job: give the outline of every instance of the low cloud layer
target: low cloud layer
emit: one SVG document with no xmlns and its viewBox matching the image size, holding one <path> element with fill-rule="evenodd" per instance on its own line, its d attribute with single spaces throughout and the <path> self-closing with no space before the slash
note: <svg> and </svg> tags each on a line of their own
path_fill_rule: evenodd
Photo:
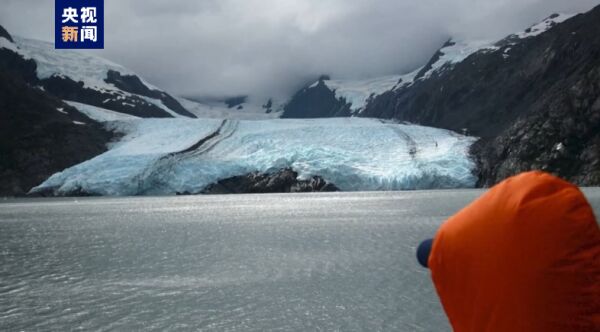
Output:
<svg viewBox="0 0 600 332">
<path fill-rule="evenodd" d="M 555 12 L 573 13 L 586 11 L 599 4 L 599 0 L 452 0 L 203 0 L 106 0 L 105 50 L 93 52 L 130 68 L 154 84 L 179 95 L 196 96 L 227 96 L 247 94 L 284 97 L 311 79 L 323 73 L 339 78 L 362 77 L 402 73 L 424 64 L 432 53 L 449 37 L 469 39 L 498 39 L 510 33 L 521 30 Z M 25 0 L 3 0 L 0 22 L 12 33 L 21 36 L 53 41 L 53 1 Z"/>
</svg>

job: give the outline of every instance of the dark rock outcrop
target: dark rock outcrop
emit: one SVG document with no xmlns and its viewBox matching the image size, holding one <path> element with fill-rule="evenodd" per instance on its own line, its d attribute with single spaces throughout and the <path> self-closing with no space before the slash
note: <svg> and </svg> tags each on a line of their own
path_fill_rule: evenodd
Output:
<svg viewBox="0 0 600 332">
<path fill-rule="evenodd" d="M 321 77 L 316 85 L 311 87 L 306 87 L 297 92 L 287 104 L 284 108 L 282 118 L 309 118 L 332 117 L 336 117 L 351 116 L 350 104 L 343 98 L 337 98 L 334 91 L 330 90 L 324 82 L 325 77 Z"/>
<path fill-rule="evenodd" d="M 38 81 L 36 71 L 37 67 L 36 62 L 30 59 L 26 60 L 18 54 L 12 51 L 5 48 L 0 48 L 0 67 L 5 74 L 19 77 L 26 82 L 34 85 L 38 84 Z"/>
<path fill-rule="evenodd" d="M 306 180 L 298 180 L 298 173 L 288 168 L 272 173 L 267 174 L 256 172 L 240 176 L 237 176 L 221 180 L 214 184 L 208 186 L 202 193 L 207 194 L 225 194 L 248 193 L 285 193 L 308 192 L 323 192 L 340 191 L 335 185 L 324 180 L 323 178 L 316 176 Z"/>
<path fill-rule="evenodd" d="M 35 84 L 37 81 L 36 71 L 37 67 L 36 63 L 31 59 L 26 60 L 20 55 L 6 48 L 0 48 L 0 69 L 7 75 L 15 75 L 30 83 Z M 0 25 L 0 38 L 5 38 L 12 43 L 14 43 L 13 39 L 9 33 Z"/>
<path fill-rule="evenodd" d="M 74 101 L 123 113 L 145 118 L 168 118 L 173 116 L 161 108 L 135 95 L 128 95 L 115 91 L 98 90 L 86 87 L 83 82 L 77 82 L 68 77 L 54 75 L 40 82 L 46 91 L 59 98 L 66 100 Z"/>
<path fill-rule="evenodd" d="M 600 185 L 600 61 L 595 67 L 586 69 L 587 72 L 571 83 L 570 88 L 555 87 L 556 90 L 544 98 L 525 116 L 520 118 L 502 134 L 495 138 L 481 140 L 473 146 L 472 151 L 478 164 L 477 172 L 480 186 L 489 186 L 516 173 L 533 169 L 545 170 L 580 185 L 596 186 Z"/>
<path fill-rule="evenodd" d="M 196 116 L 185 109 L 175 98 L 164 92 L 157 90 L 151 89 L 144 84 L 139 77 L 132 75 L 122 75 L 118 72 L 113 70 L 108 70 L 105 82 L 109 83 L 124 91 L 156 99 L 161 100 L 164 105 L 178 114 L 196 119 Z"/>
<path fill-rule="evenodd" d="M 462 132 L 464 128 L 472 135 L 483 138 L 471 149 L 478 166 L 479 185 L 488 186 L 519 172 L 534 169 L 545 170 L 582 185 L 599 185 L 600 159 L 600 100 L 600 75 L 600 6 L 589 12 L 576 16 L 535 37 L 521 39 L 511 36 L 497 44 L 500 50 L 476 52 L 460 63 L 434 73 L 430 78 L 416 81 L 413 85 L 388 92 L 374 98 L 360 116 L 390 118 Z"/>
<path fill-rule="evenodd" d="M 241 106 L 241 104 L 245 103 L 247 100 L 247 96 L 236 96 L 234 97 L 226 98 L 224 101 L 228 108 L 233 108 Z"/>
<path fill-rule="evenodd" d="M 0 27 L 0 37 L 4 37 L 5 38 L 11 42 L 15 42 L 14 41 L 12 37 L 8 32 L 8 31 L 1 26 Z"/>
<path fill-rule="evenodd" d="M 263 103 L 262 107 L 265 111 L 267 114 L 272 112 L 273 111 L 272 106 L 273 108 L 273 103 L 272 99 L 268 99 L 268 100 L 264 105 Z"/>
</svg>

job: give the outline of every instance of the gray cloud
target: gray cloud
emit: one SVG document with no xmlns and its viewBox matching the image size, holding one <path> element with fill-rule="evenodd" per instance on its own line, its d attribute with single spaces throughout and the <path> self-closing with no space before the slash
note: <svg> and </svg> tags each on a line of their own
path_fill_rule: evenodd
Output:
<svg viewBox="0 0 600 332">
<path fill-rule="evenodd" d="M 466 39 L 498 39 L 508 34 L 522 29 L 554 12 L 583 12 L 600 3 L 596 0 L 452 0 L 203 0 L 105 0 L 106 12 L 105 51 L 91 51 L 132 69 L 154 84 L 180 95 L 210 96 L 248 94 L 285 96 L 309 79 L 323 73 L 342 78 L 402 73 L 423 64 L 438 46 L 450 36 Z M 0 23 L 15 35 L 53 41 L 53 1 L 25 0 L 3 0 Z"/>
</svg>

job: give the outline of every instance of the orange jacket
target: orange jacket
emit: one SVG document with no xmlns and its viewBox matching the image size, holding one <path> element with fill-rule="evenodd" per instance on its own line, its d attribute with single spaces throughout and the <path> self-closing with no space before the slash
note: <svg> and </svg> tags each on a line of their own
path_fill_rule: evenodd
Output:
<svg viewBox="0 0 600 332">
<path fill-rule="evenodd" d="M 433 281 L 445 311 L 455 331 L 490 332 L 507 332 L 600 331 L 600 231 L 592 210 L 582 193 L 576 186 L 542 172 L 529 172 L 507 179 L 496 186 L 444 223 L 436 234 L 428 261 Z"/>
</svg>

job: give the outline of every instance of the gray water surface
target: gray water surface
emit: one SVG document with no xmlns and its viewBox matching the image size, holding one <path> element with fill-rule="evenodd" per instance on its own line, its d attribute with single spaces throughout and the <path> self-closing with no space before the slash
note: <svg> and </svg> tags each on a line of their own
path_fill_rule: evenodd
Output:
<svg viewBox="0 0 600 332">
<path fill-rule="evenodd" d="M 432 236 L 440 223 L 482 193 L 477 190 L 276 195 L 8 200 L 0 204 L 0 331 L 25 330 L 106 330 L 292 331 L 445 331 L 450 329 L 426 269 L 419 267 L 414 258 L 415 248 L 422 239 Z M 595 208 L 600 207 L 600 189 L 590 189 L 585 192 Z"/>
</svg>

